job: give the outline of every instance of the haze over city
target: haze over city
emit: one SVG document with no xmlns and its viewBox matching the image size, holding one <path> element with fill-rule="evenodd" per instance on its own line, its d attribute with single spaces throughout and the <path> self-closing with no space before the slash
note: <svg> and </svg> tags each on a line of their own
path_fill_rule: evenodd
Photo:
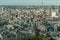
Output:
<svg viewBox="0 0 60 40">
<path fill-rule="evenodd" d="M 0 5 L 60 5 L 60 0 L 0 0 Z M 51 1 L 52 1 L 52 2 L 51 3 Z"/>
</svg>

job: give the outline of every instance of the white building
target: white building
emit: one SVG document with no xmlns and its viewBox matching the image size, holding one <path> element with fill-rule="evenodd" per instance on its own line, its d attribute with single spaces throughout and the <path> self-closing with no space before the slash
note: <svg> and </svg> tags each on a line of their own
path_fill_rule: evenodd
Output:
<svg viewBox="0 0 60 40">
<path fill-rule="evenodd" d="M 57 15 L 57 11 L 52 10 L 51 13 L 51 17 L 59 17 Z"/>
</svg>

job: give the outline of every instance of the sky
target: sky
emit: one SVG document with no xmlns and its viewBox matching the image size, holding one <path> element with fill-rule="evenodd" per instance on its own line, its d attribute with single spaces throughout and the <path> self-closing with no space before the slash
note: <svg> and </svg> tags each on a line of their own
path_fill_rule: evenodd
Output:
<svg viewBox="0 0 60 40">
<path fill-rule="evenodd" d="M 0 5 L 60 5 L 60 0 L 0 0 Z"/>
</svg>

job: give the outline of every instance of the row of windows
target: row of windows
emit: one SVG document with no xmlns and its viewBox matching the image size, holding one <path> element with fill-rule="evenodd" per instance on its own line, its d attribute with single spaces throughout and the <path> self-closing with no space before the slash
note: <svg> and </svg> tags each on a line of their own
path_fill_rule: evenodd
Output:
<svg viewBox="0 0 60 40">
<path fill-rule="evenodd" d="M 57 27 L 55 30 L 54 27 L 48 27 L 47 30 L 47 32 L 57 30 L 59 33 L 60 31 L 60 27 Z"/>
</svg>

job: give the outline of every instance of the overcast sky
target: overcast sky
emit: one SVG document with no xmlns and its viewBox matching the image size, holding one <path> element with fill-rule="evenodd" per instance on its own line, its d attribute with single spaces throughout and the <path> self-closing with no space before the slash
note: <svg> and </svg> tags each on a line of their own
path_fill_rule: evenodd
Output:
<svg viewBox="0 0 60 40">
<path fill-rule="evenodd" d="M 40 4 L 47 5 L 60 5 L 60 0 L 0 0 L 0 5 L 42 5 Z M 42 2 L 43 2 L 43 3 L 42 4 Z"/>
</svg>

